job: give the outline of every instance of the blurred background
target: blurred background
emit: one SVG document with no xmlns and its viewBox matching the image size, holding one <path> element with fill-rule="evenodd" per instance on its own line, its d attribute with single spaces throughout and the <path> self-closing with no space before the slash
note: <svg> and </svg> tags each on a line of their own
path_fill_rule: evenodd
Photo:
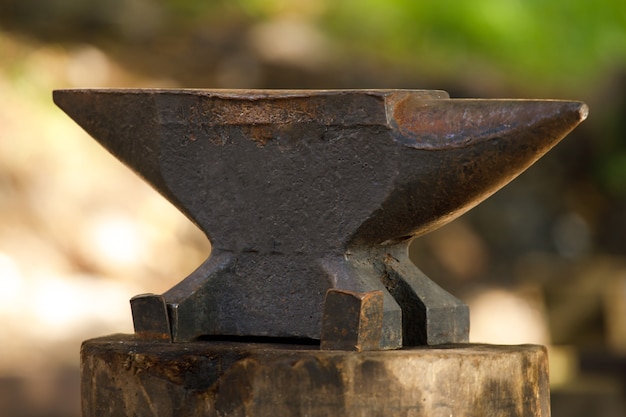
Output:
<svg viewBox="0 0 626 417">
<path fill-rule="evenodd" d="M 297 88 L 433 88 L 446 90 L 454 97 L 560 98 L 587 101 L 591 116 L 549 154 L 503 190 L 455 222 L 414 242 L 410 256 L 428 275 L 471 306 L 471 341 L 508 344 L 539 343 L 550 347 L 553 416 L 625 416 L 626 410 L 626 4 L 623 0 L 571 1 L 516 0 L 430 1 L 386 0 L 0 0 L 0 415 L 7 417 L 79 417 L 79 346 L 83 339 L 132 330 L 129 297 L 144 292 L 162 293 L 190 273 L 210 252 L 210 243 L 189 221 L 84 133 L 50 101 L 53 88 L 108 87 Z"/>
</svg>

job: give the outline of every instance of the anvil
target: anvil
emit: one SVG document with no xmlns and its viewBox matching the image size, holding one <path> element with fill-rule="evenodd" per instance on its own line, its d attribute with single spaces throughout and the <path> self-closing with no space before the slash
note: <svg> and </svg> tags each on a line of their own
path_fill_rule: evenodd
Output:
<svg viewBox="0 0 626 417">
<path fill-rule="evenodd" d="M 450 99 L 446 92 L 423 90 L 141 90 L 55 90 L 54 102 L 121 161 L 133 169 L 197 225 L 213 244 L 210 256 L 196 271 L 162 295 L 146 294 L 131 299 L 136 333 L 183 342 L 205 337 L 268 337 L 322 340 L 329 348 L 347 341 L 358 349 L 391 349 L 407 345 L 467 342 L 470 316 L 466 305 L 431 281 L 407 257 L 411 240 L 455 219 L 515 178 L 570 132 L 587 114 L 587 106 L 579 102 L 547 100 Z"/>
</svg>

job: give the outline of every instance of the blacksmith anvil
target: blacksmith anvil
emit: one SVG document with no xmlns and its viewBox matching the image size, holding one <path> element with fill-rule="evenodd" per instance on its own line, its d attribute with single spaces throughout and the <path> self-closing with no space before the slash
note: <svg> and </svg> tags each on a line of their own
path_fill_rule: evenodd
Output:
<svg viewBox="0 0 626 417">
<path fill-rule="evenodd" d="M 469 317 L 467 306 L 429 280 L 408 258 L 407 249 L 412 239 L 447 223 L 484 200 L 530 166 L 586 117 L 588 107 L 578 102 L 538 100 L 451 100 L 445 92 L 412 90 L 281 91 L 188 90 L 63 90 L 54 92 L 54 101 L 108 150 L 143 177 L 205 232 L 212 244 L 212 255 L 195 272 L 163 295 L 143 294 L 131 300 L 136 337 L 87 342 L 83 349 L 84 373 L 91 368 L 89 390 L 96 390 L 94 359 L 128 344 L 148 358 L 152 367 L 184 348 L 187 356 L 176 363 L 198 379 L 188 356 L 208 349 L 221 360 L 197 388 L 221 393 L 249 384 L 246 401 L 234 395 L 222 409 L 217 404 L 219 395 L 200 401 L 216 415 L 260 415 L 259 387 L 245 371 L 238 375 L 245 378 L 226 390 L 224 377 L 237 361 L 225 351 L 252 358 L 247 342 L 283 342 L 282 353 L 257 355 L 255 361 L 276 370 L 280 358 L 302 355 L 315 358 L 315 368 L 334 369 L 336 381 L 319 381 L 320 375 L 308 372 L 308 385 L 331 384 L 312 396 L 327 399 L 327 391 L 344 379 L 348 362 L 366 356 L 376 369 L 387 361 L 436 355 L 440 359 L 487 352 L 470 345 L 453 349 L 448 344 L 468 343 Z M 545 415 L 536 390 L 546 389 L 547 378 L 529 377 L 518 393 L 531 404 L 518 415 Z M 545 351 L 528 348 L 522 352 L 509 349 L 499 353 L 519 362 L 519 354 L 525 357 L 523 371 L 541 375 Z M 290 415 L 379 415 L 336 406 L 331 412 L 311 411 L 290 411 Z M 95 410 L 87 407 L 86 416 L 118 415 Z M 402 415 L 418 415 L 415 404 L 408 404 Z M 289 388 L 295 375 L 280 375 L 289 382 L 273 382 Z M 128 366 L 144 366 L 118 352 Z M 407 347 L 446 344 L 447 349 Z M 518 398 L 502 388 L 497 397 Z M 508 372 L 496 366 L 489 377 Z M 180 414 L 180 404 L 171 409 Z M 446 410 L 457 410 L 447 402 Z M 380 383 L 391 384 L 387 376 Z"/>
</svg>

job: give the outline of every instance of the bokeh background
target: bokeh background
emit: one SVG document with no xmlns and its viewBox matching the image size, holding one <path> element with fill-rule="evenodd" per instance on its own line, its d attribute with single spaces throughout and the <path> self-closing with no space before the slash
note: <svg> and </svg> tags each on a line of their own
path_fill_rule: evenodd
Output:
<svg viewBox="0 0 626 417">
<path fill-rule="evenodd" d="M 448 90 L 453 97 L 561 98 L 582 100 L 590 104 L 590 117 L 561 144 L 510 185 L 459 220 L 414 242 L 410 256 L 428 275 L 472 306 L 472 341 L 496 343 L 540 343 L 550 346 L 553 416 L 625 416 L 626 407 L 626 2 L 619 0 L 483 0 L 463 1 L 361 0 L 0 0 L 0 415 L 7 417 L 79 417 L 79 345 L 86 338 L 133 330 L 128 300 L 140 292 L 162 293 L 193 270 L 210 253 L 210 244 L 196 228 L 157 194 L 88 137 L 50 101 L 53 88 L 111 87 L 298 88 L 432 88 Z"/>
</svg>

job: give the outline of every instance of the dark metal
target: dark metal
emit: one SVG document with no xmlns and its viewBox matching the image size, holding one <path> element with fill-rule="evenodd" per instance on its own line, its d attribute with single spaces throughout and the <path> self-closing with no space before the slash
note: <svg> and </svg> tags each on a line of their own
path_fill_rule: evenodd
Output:
<svg viewBox="0 0 626 417">
<path fill-rule="evenodd" d="M 245 335 L 321 339 L 325 294 L 335 289 L 358 293 L 382 291 L 384 300 L 380 348 L 468 341 L 468 306 L 434 284 L 411 263 L 406 252 L 411 240 L 456 218 L 498 190 L 533 163 L 587 116 L 587 107 L 580 102 L 524 100 L 453 100 L 440 91 L 373 90 L 369 91 L 71 90 L 54 91 L 54 101 L 107 149 L 142 176 L 205 232 L 214 246 L 210 257 L 193 274 L 165 293 L 132 305 L 137 333 L 162 335 L 167 323 L 172 341 L 189 341 L 204 335 Z M 167 305 L 167 315 L 158 307 L 161 299 Z"/>
<path fill-rule="evenodd" d="M 142 294 L 131 298 L 130 303 L 133 316 L 135 331 L 141 337 L 166 339 L 170 339 L 170 325 L 166 302 L 162 295 L 148 294 Z"/>
<path fill-rule="evenodd" d="M 378 290 L 365 293 L 356 293 L 344 290 L 330 289 L 326 294 L 322 321 L 321 340 L 320 346 L 322 350 L 354 350 L 358 351 L 379 350 L 383 321 L 383 304 L 384 296 L 382 291 Z"/>
</svg>

